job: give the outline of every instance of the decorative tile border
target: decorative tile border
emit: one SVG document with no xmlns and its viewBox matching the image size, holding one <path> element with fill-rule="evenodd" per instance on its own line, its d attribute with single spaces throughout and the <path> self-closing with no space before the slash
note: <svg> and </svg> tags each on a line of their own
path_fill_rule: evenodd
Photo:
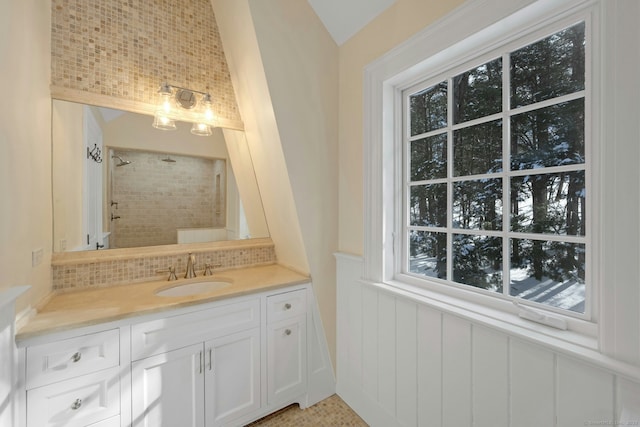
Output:
<svg viewBox="0 0 640 427">
<path fill-rule="evenodd" d="M 166 279 L 169 273 L 157 273 L 173 265 L 178 277 L 185 274 L 188 252 L 194 253 L 196 259 L 195 270 L 201 275 L 207 262 L 213 266 L 215 271 L 276 263 L 275 247 L 269 239 L 255 239 L 232 244 L 203 244 L 182 245 L 174 252 L 164 247 L 156 251 L 152 248 L 101 251 L 97 257 L 95 252 L 69 253 L 54 254 L 52 262 L 53 291 L 65 291 L 112 286 Z"/>
</svg>

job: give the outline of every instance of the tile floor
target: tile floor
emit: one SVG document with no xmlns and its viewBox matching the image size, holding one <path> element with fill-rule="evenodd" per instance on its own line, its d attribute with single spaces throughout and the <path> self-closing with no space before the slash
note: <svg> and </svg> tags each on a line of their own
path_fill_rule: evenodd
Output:
<svg viewBox="0 0 640 427">
<path fill-rule="evenodd" d="M 337 426 L 360 427 L 367 427 L 366 423 L 343 401 L 336 395 L 334 395 L 304 410 L 300 409 L 297 404 L 291 405 L 250 424 L 246 427 L 255 427 L 259 426 L 274 427 L 332 427 Z"/>
</svg>

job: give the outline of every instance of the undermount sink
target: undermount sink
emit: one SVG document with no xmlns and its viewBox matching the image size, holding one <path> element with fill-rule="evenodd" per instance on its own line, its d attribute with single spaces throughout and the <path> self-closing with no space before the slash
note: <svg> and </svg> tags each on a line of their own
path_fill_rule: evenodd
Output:
<svg viewBox="0 0 640 427">
<path fill-rule="evenodd" d="M 169 297 L 176 297 L 189 296 L 203 294 L 222 289 L 231 286 L 231 282 L 225 281 L 201 281 L 199 282 L 187 283 L 160 290 L 156 292 L 156 296 Z"/>
</svg>

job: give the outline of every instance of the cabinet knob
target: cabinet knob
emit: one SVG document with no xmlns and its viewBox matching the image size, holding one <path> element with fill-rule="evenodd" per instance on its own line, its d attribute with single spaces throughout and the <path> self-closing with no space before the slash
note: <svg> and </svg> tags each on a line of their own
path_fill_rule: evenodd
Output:
<svg viewBox="0 0 640 427">
<path fill-rule="evenodd" d="M 292 308 L 292 305 L 290 303 L 286 303 L 284 306 L 285 310 L 288 310 Z"/>
<path fill-rule="evenodd" d="M 291 334 L 291 330 L 290 329 L 286 329 L 284 333 L 285 333 L 285 335 L 289 336 Z"/>
<path fill-rule="evenodd" d="M 73 410 L 77 410 L 81 407 L 82 403 L 82 399 L 77 398 L 71 406 L 72 411 Z"/>
<path fill-rule="evenodd" d="M 80 352 L 75 352 L 77 353 L 73 354 L 71 358 L 74 363 L 78 362 L 81 359 L 82 355 Z"/>
</svg>

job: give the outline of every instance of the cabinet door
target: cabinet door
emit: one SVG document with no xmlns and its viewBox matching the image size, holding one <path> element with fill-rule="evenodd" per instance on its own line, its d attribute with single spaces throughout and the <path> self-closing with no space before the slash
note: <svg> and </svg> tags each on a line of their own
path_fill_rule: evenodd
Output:
<svg viewBox="0 0 640 427">
<path fill-rule="evenodd" d="M 306 319 L 303 315 L 298 317 L 274 323 L 268 325 L 268 354 L 267 359 L 268 369 L 267 373 L 268 389 L 268 401 L 269 405 L 280 403 L 306 393 L 306 373 Z"/>
<path fill-rule="evenodd" d="M 261 408 L 260 397 L 260 328 L 256 328 L 212 340 L 205 343 L 206 377 L 205 393 L 206 397 L 206 413 L 207 427 L 225 425 L 230 421 Z"/>
<path fill-rule="evenodd" d="M 132 406 L 133 426 L 140 427 L 204 427 L 204 358 L 203 347 L 201 343 L 136 361 L 132 365 Z"/>
</svg>

